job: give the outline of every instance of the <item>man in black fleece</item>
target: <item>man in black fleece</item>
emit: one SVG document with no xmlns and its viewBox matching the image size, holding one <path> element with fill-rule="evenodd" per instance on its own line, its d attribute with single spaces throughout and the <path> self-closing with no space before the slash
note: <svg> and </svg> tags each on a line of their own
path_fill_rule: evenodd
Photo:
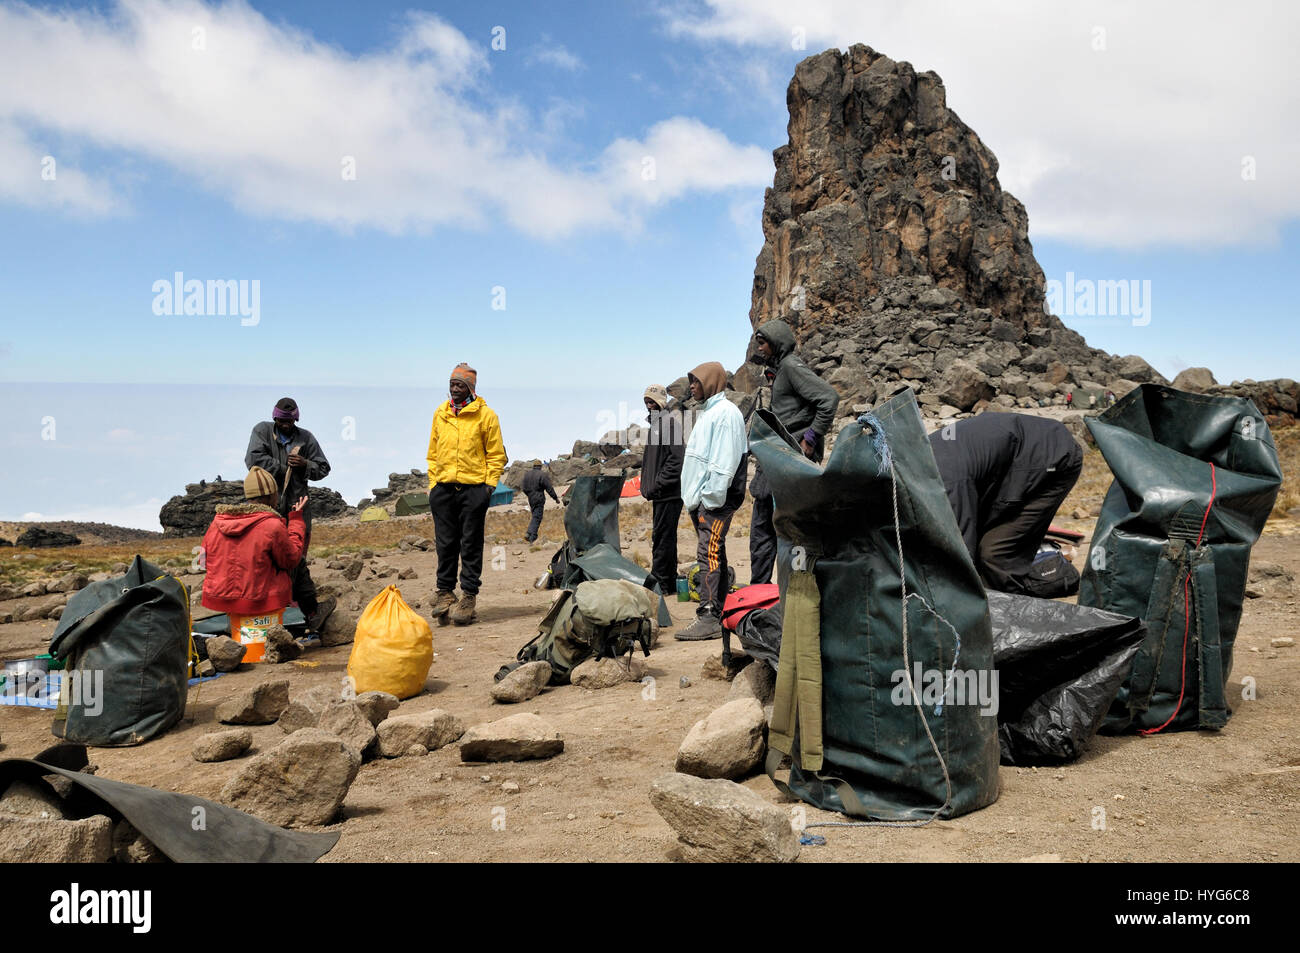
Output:
<svg viewBox="0 0 1300 953">
<path fill-rule="evenodd" d="M 1082 449 L 1064 425 L 1051 419 L 1014 413 L 989 412 L 958 421 L 930 435 L 931 447 L 964 541 L 988 589 L 1050 598 L 1070 595 L 1078 590 L 1078 572 L 1061 558 L 1037 559 L 1038 551 L 1054 516 L 1081 472 Z"/>
<path fill-rule="evenodd" d="M 794 353 L 795 343 L 794 333 L 784 321 L 772 320 L 761 325 L 754 335 L 755 350 L 760 361 L 766 365 L 765 375 L 771 388 L 770 409 L 790 434 L 799 442 L 804 454 L 819 463 L 824 453 L 824 438 L 834 419 L 840 400 L 833 387 L 820 378 Z M 774 501 L 765 477 L 758 468 L 750 487 L 753 500 L 750 535 L 751 585 L 770 582 L 777 552 L 777 541 L 774 525 Z"/>
<path fill-rule="evenodd" d="M 652 573 L 665 597 L 671 598 L 676 589 L 677 567 L 677 529 L 683 505 L 681 494 L 681 473 L 685 450 L 682 414 L 675 408 L 670 410 L 667 389 L 659 385 L 652 385 L 646 389 L 643 400 L 650 417 L 641 473 L 641 495 L 652 504 Z"/>
<path fill-rule="evenodd" d="M 536 541 L 544 513 L 545 497 L 548 493 L 558 505 L 559 500 L 548 472 L 543 468 L 543 464 L 538 460 L 522 479 L 521 488 L 528 501 L 531 511 L 531 519 L 524 539 L 530 543 Z"/>
</svg>

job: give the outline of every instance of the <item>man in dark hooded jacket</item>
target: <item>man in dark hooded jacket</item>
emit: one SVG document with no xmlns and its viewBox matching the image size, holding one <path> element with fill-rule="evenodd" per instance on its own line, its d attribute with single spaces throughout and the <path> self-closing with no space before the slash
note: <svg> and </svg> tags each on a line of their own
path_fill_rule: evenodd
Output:
<svg viewBox="0 0 1300 953">
<path fill-rule="evenodd" d="M 272 411 L 272 419 L 258 424 L 252 429 L 244 463 L 251 470 L 257 466 L 271 474 L 280 492 L 276 509 L 286 519 L 295 502 L 308 494 L 308 482 L 324 479 L 330 473 L 330 465 L 316 439 L 311 433 L 296 426 L 300 416 L 299 407 L 292 398 L 286 397 L 278 401 Z M 294 600 L 307 618 L 309 628 L 316 631 L 335 606 L 335 600 L 331 598 L 322 605 L 318 601 L 315 587 L 306 563 L 306 552 L 310 542 L 312 519 L 311 506 L 309 502 L 301 511 L 305 530 L 304 556 L 292 573 L 292 592 Z"/>
<path fill-rule="evenodd" d="M 669 409 L 669 398 L 666 388 L 660 385 L 651 385 L 644 393 L 643 400 L 650 417 L 641 473 L 641 495 L 652 504 L 652 573 L 665 597 L 671 598 L 676 588 L 677 566 L 677 529 L 683 506 L 681 495 L 681 473 L 685 452 L 685 440 L 682 415 L 678 409 Z"/>
<path fill-rule="evenodd" d="M 521 489 L 528 501 L 531 512 L 531 519 L 525 535 L 525 540 L 530 543 L 536 541 L 544 513 L 545 497 L 548 493 L 555 502 L 559 503 L 550 475 L 543 467 L 542 462 L 536 461 L 524 476 L 521 482 Z"/>
<path fill-rule="evenodd" d="M 987 587 L 994 590 L 1050 598 L 1070 595 L 1077 591 L 1080 576 L 1060 555 L 1038 552 L 1055 513 L 1075 483 L 1081 471 L 1082 449 L 1064 425 L 1051 419 L 1014 413 L 989 412 L 958 421 L 930 435 L 931 446 L 962 537 Z"/>
<path fill-rule="evenodd" d="M 820 378 L 794 353 L 795 343 L 794 333 L 784 321 L 772 320 L 760 326 L 754 336 L 756 355 L 766 367 L 765 376 L 771 389 L 770 409 L 786 429 L 800 444 L 804 454 L 819 463 L 824 453 L 824 438 L 834 419 L 840 400 L 833 387 Z M 751 585 L 770 583 L 777 551 L 777 540 L 774 525 L 774 501 L 765 477 L 759 468 L 751 484 L 753 500 L 750 535 Z"/>
</svg>

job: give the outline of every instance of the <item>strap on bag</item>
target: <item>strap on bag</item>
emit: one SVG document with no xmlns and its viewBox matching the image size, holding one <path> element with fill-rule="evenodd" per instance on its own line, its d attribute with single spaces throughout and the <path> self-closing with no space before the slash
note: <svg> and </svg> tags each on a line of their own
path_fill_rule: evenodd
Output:
<svg viewBox="0 0 1300 953">
<path fill-rule="evenodd" d="M 801 767 L 809 771 L 819 771 L 823 763 L 822 716 L 822 684 L 820 630 L 820 596 L 811 561 L 807 571 L 791 571 L 784 600 L 783 635 L 778 669 L 772 721 L 769 732 L 769 749 L 788 755 L 793 752 L 796 730 L 798 735 Z"/>
<path fill-rule="evenodd" d="M 1224 688 L 1223 664 L 1219 622 L 1216 572 L 1211 547 L 1205 546 L 1195 550 L 1192 555 L 1192 596 L 1195 613 L 1199 671 L 1198 728 L 1222 728 L 1227 722 L 1228 714 Z"/>
<path fill-rule="evenodd" d="M 1161 554 L 1154 573 L 1150 598 L 1144 618 L 1147 625 L 1147 635 L 1134 660 L 1129 682 L 1129 708 L 1134 713 L 1147 712 L 1175 617 L 1174 608 L 1176 598 L 1180 599 L 1181 582 L 1185 575 L 1186 541 L 1177 538 L 1169 540 Z"/>
</svg>

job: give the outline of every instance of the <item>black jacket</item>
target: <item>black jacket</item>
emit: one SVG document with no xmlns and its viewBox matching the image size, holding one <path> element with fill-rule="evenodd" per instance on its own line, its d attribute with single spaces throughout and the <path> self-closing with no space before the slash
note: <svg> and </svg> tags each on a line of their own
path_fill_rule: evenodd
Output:
<svg viewBox="0 0 1300 953">
<path fill-rule="evenodd" d="M 525 473 L 521 482 L 521 488 L 531 505 L 535 505 L 540 502 L 544 503 L 545 495 L 549 494 L 555 502 L 559 502 L 549 473 L 542 468 L 532 468 Z"/>
<path fill-rule="evenodd" d="M 681 474 L 685 453 L 686 434 L 684 434 L 682 413 L 676 408 L 656 412 L 650 414 L 649 425 L 641 472 L 641 493 L 644 498 L 651 501 L 668 499 L 681 496 Z"/>
<path fill-rule="evenodd" d="M 985 529 L 1021 507 L 1057 470 L 1078 463 L 1082 450 L 1064 425 L 1051 419 L 1012 413 L 988 412 L 957 422 L 930 435 L 930 443 L 962 536 L 973 559 L 977 559 L 979 538 Z"/>
<path fill-rule="evenodd" d="M 285 516 L 295 501 L 308 493 L 308 482 L 324 479 L 330 473 L 330 465 L 313 435 L 308 431 L 295 427 L 289 435 L 289 442 L 283 445 L 278 441 L 274 422 L 264 420 L 253 428 L 246 453 L 245 464 L 249 469 L 258 466 L 268 471 L 276 481 L 277 487 L 285 487 L 285 474 L 290 471 L 288 464 L 289 449 L 300 446 L 300 453 L 307 461 L 306 466 L 292 471 L 287 488 L 282 491 L 276 509 Z M 304 519 L 309 527 L 311 519 L 309 506 L 304 509 Z"/>
</svg>

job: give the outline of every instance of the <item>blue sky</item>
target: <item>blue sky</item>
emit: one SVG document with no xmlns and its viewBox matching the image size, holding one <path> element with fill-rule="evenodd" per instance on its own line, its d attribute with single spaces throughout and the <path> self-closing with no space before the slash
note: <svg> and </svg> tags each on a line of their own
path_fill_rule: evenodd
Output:
<svg viewBox="0 0 1300 953">
<path fill-rule="evenodd" d="M 1151 324 L 1070 319 L 1095 347 L 1143 355 L 1169 377 L 1185 366 L 1209 366 L 1221 380 L 1300 375 L 1291 275 L 1300 244 L 1297 86 L 1285 37 L 1297 34 L 1290 8 L 1196 5 L 949 5 L 725 0 L 709 3 L 273 3 L 131 2 L 58 6 L 0 1 L 0 506 L 0 518 L 95 518 L 153 527 L 157 504 L 199 477 L 238 475 L 246 433 L 280 395 L 294 393 L 336 468 L 329 482 L 353 502 L 393 471 L 421 464 L 429 420 L 457 361 L 477 366 L 482 396 L 498 409 L 511 456 L 552 456 L 588 436 L 651 381 L 668 382 L 705 359 L 736 367 L 743 358 L 762 195 L 772 178 L 771 150 L 785 142 L 785 85 L 802 56 L 859 41 L 944 76 L 949 103 L 1001 159 L 1001 184 L 1027 204 L 1036 254 L 1048 277 L 1151 281 Z M 259 282 L 258 323 L 244 327 L 238 316 L 154 314 L 154 283 L 174 276 Z M 359 420 L 356 440 L 341 439 L 343 417 Z M 57 439 L 41 440 L 45 416 L 57 419 Z"/>
</svg>

